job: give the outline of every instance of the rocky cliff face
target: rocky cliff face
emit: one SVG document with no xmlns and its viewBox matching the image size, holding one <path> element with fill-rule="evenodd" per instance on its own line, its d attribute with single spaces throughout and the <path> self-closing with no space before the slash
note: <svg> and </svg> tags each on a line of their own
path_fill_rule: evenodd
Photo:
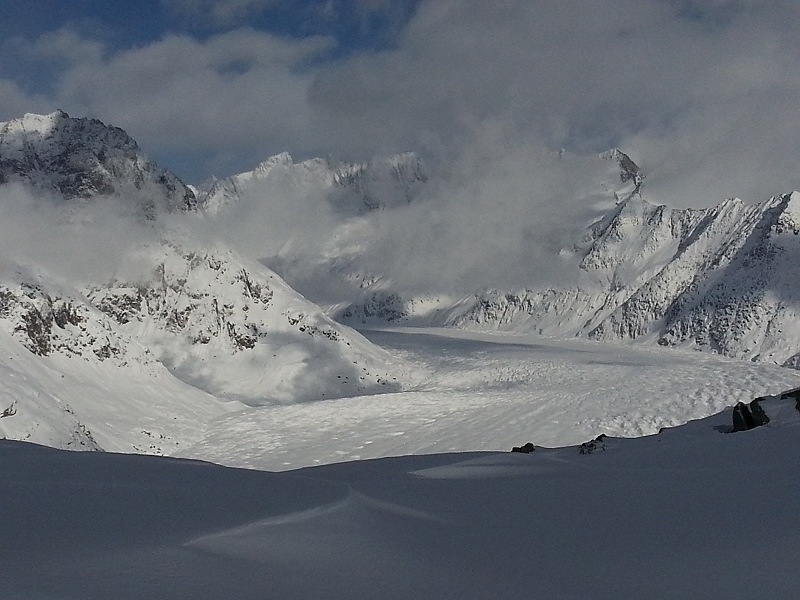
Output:
<svg viewBox="0 0 800 600">
<path fill-rule="evenodd" d="M 0 184 L 17 181 L 60 194 L 67 199 L 125 195 L 137 198 L 151 217 L 158 210 L 193 210 L 196 206 L 195 194 L 170 171 L 160 168 L 141 151 L 135 141 L 122 129 L 105 125 L 96 119 L 72 118 L 61 110 L 48 115 L 30 115 L 0 124 Z"/>
</svg>

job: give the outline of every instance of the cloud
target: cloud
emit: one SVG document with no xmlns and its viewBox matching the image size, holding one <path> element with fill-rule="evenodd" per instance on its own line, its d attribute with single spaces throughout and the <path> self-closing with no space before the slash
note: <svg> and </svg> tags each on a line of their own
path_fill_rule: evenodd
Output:
<svg viewBox="0 0 800 600">
<path fill-rule="evenodd" d="M 568 0 L 557 3 L 523 0 L 478 3 L 465 0 L 421 0 L 409 20 L 410 3 L 404 3 L 405 18 L 391 18 L 394 3 L 363 0 L 349 10 L 354 19 L 380 17 L 396 28 L 387 47 L 354 52 L 335 58 L 333 37 L 286 38 L 244 27 L 204 37 L 170 34 L 155 42 L 113 51 L 65 30 L 31 42 L 42 62 L 62 54 L 70 59 L 53 75 L 52 105 L 125 127 L 148 152 L 194 181 L 211 172 L 222 175 L 247 169 L 283 149 L 298 157 L 332 154 L 344 159 L 365 159 L 376 154 L 410 150 L 423 152 L 433 169 L 445 168 L 478 143 L 484 123 L 501 123 L 507 139 L 496 147 L 534 146 L 549 151 L 565 148 L 578 153 L 595 153 L 616 145 L 626 149 L 648 174 L 645 191 L 657 200 L 676 205 L 709 205 L 734 194 L 752 201 L 800 187 L 799 124 L 791 101 L 800 93 L 800 65 L 792 51 L 800 34 L 795 2 L 734 0 Z M 203 12 L 223 20 L 266 11 L 294 10 L 293 3 L 247 0 L 192 2 L 169 0 L 172 11 Z M 342 2 L 319 3 L 333 15 L 345 14 Z M 8 104 L 17 107 L 30 87 L 22 86 Z M 0 111 L 8 115 L 5 99 L 0 99 Z"/>
<path fill-rule="evenodd" d="M 340 148 L 359 154 L 399 147 L 422 149 L 445 160 L 472 142 L 474 129 L 489 118 L 503 121 L 514 140 L 538 143 L 545 148 L 595 152 L 617 145 L 629 150 L 640 163 L 658 173 L 647 183 L 658 182 L 658 199 L 685 206 L 685 190 L 670 193 L 672 183 L 698 190 L 691 202 L 708 205 L 734 193 L 753 200 L 800 186 L 800 176 L 795 168 L 800 123 L 786 101 L 799 93 L 800 66 L 787 49 L 795 45 L 800 33 L 793 3 L 622 1 L 544 3 L 511 1 L 479 5 L 454 0 L 422 3 L 393 51 L 355 57 L 333 68 L 320 71 L 310 92 L 316 115 L 339 135 Z"/>
<path fill-rule="evenodd" d="M 236 29 L 201 41 L 185 35 L 172 35 L 145 46 L 72 63 L 62 74 L 54 95 L 58 106 L 75 115 L 89 115 L 124 128 L 149 152 L 161 156 L 184 153 L 194 157 L 212 155 L 208 162 L 196 166 L 188 175 L 197 177 L 210 175 L 209 168 L 224 174 L 250 167 L 269 154 L 278 152 L 289 146 L 308 143 L 311 130 L 306 97 L 312 76 L 302 68 L 304 63 L 331 46 L 332 40 L 322 37 L 288 40 L 250 29 Z"/>
<path fill-rule="evenodd" d="M 481 288 L 514 289 L 527 286 L 559 286 L 576 284 L 580 275 L 574 256 L 560 253 L 584 236 L 588 226 L 613 206 L 613 193 L 603 188 L 602 184 L 619 185 L 618 167 L 597 157 L 559 156 L 542 150 L 538 145 L 516 145 L 499 154 L 495 153 L 499 140 L 493 126 L 482 137 L 447 175 L 430 182 L 432 188 L 415 202 L 394 210 L 374 213 L 375 234 L 359 265 L 363 272 L 389 275 L 396 290 L 411 294 L 442 293 L 468 295 Z"/>
<path fill-rule="evenodd" d="M 47 98 L 39 94 L 30 93 L 20 87 L 16 81 L 0 78 L 0 110 L 0 119 L 4 119 L 8 120 L 22 115 L 28 112 L 48 112 L 52 102 Z"/>
<path fill-rule="evenodd" d="M 145 243 L 158 241 L 161 234 L 156 223 L 146 220 L 140 210 L 141 204 L 130 198 L 101 198 L 88 202 L 68 202 L 46 192 L 17 184 L 4 184 L 0 189 L 0 260 L 5 268 L 22 266 L 36 273 L 45 274 L 69 286 L 108 281 L 116 274 L 123 278 L 140 275 L 144 266 L 132 263 L 131 250 Z"/>
<path fill-rule="evenodd" d="M 534 144 L 504 145 L 509 137 L 502 123 L 484 123 L 476 133 L 474 142 L 450 164 L 447 171 L 434 172 L 410 203 L 400 201 L 390 207 L 357 215 L 341 208 L 343 204 L 351 207 L 363 201 L 358 190 L 335 189 L 316 164 L 272 168 L 268 177 L 243 185 L 241 199 L 223 207 L 219 213 L 199 220 L 199 239 L 222 239 L 245 254 L 263 259 L 302 293 L 319 302 L 332 305 L 353 298 L 354 289 L 342 285 L 330 275 L 335 272 L 389 278 L 392 290 L 405 294 L 451 293 L 467 295 L 484 286 L 506 289 L 529 285 L 572 285 L 580 275 L 573 255 L 560 252 L 585 236 L 586 228 L 614 205 L 613 191 L 622 186 L 618 165 L 612 161 L 551 153 Z"/>
<path fill-rule="evenodd" d="M 596 196 L 584 197 L 600 176 L 587 157 L 618 145 L 646 171 L 644 196 L 675 206 L 708 206 L 732 195 L 755 201 L 800 187 L 800 122 L 796 109 L 800 90 L 800 66 L 793 51 L 800 36 L 795 3 L 734 0 L 567 0 L 558 3 L 522 0 L 479 3 L 462 0 L 422 0 L 385 48 L 336 54 L 334 37 L 288 38 L 246 27 L 200 36 L 172 34 L 136 47 L 114 49 L 65 29 L 31 40 L 15 40 L 15 51 L 31 65 L 48 65 L 54 82 L 49 93 L 35 95 L 10 74 L 0 81 L 0 111 L 17 110 L 29 100 L 37 107 L 49 101 L 73 114 L 92 116 L 125 128 L 166 167 L 185 166 L 189 180 L 247 170 L 270 155 L 287 149 L 297 158 L 329 154 L 345 160 L 362 160 L 377 154 L 414 150 L 423 153 L 431 178 L 425 197 L 408 206 L 376 213 L 365 221 L 363 271 L 390 274 L 403 290 L 471 291 L 476 286 L 504 287 L 570 281 L 569 266 L 558 259 L 558 249 L 574 241 L 599 209 Z M 325 189 L 310 189 L 299 196 L 288 181 L 276 180 L 210 224 L 197 223 L 199 237 L 221 236 L 257 256 L 320 254 L 334 248 L 340 220 L 325 201 Z M 217 2 L 198 5 L 221 19 L 274 8 L 271 3 Z M 391 14 L 390 3 L 364 1 L 357 5 L 364 19 Z M 553 162 L 553 152 L 564 147 L 575 156 L 571 163 Z M 345 14 L 342 2 L 325 3 L 334 22 Z M 27 249 L 11 228 L 7 238 Z"/>
<path fill-rule="evenodd" d="M 95 64 L 99 63 L 106 51 L 104 44 L 98 41 L 84 38 L 73 29 L 66 28 L 43 34 L 32 43 L 26 44 L 18 42 L 18 46 L 22 52 L 29 59 L 38 59 L 53 60 L 69 64 Z"/>
</svg>

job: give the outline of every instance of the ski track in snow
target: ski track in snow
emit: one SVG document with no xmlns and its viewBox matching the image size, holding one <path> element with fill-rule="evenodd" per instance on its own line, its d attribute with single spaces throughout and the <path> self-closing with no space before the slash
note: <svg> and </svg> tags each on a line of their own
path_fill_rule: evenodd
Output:
<svg viewBox="0 0 800 600">
<path fill-rule="evenodd" d="M 800 373 L 780 367 L 745 362 L 697 352 L 572 340 L 553 340 L 528 335 L 479 333 L 449 330 L 398 329 L 364 332 L 370 340 L 395 353 L 403 371 L 397 377 L 408 386 L 403 392 L 290 405 L 250 408 L 217 417 L 201 441 L 179 453 L 227 465 L 270 470 L 287 470 L 305 466 L 398 455 L 495 450 L 506 451 L 527 441 L 550 447 L 581 443 L 602 433 L 613 436 L 634 437 L 658 433 L 659 429 L 710 415 L 738 402 L 800 386 Z"/>
</svg>

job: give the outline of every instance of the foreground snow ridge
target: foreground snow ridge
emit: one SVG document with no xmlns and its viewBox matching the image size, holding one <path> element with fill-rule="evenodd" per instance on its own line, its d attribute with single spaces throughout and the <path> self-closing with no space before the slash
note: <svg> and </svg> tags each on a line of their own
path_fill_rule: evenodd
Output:
<svg viewBox="0 0 800 600">
<path fill-rule="evenodd" d="M 750 430 L 731 434 L 732 410 L 648 437 L 633 439 L 604 438 L 602 450 L 582 454 L 577 446 L 555 449 L 537 448 L 533 453 L 472 453 L 411 456 L 339 464 L 280 473 L 239 470 L 194 461 L 103 453 L 73 453 L 12 441 L 0 441 L 0 473 L 3 591 L 6 598 L 161 598 L 450 599 L 536 597 L 551 598 L 797 598 L 800 592 L 793 550 L 798 540 L 800 420 L 795 398 L 772 397 L 759 402 L 770 422 Z"/>
</svg>

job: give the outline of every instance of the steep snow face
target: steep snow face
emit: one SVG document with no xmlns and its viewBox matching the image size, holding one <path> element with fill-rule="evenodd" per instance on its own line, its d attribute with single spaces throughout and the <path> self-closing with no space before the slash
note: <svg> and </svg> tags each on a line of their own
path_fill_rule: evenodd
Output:
<svg viewBox="0 0 800 600">
<path fill-rule="evenodd" d="M 775 198 L 751 208 L 739 220 L 722 252 L 681 296 L 675 299 L 667 311 L 659 344 L 690 344 L 732 356 L 791 365 L 800 348 L 800 290 L 797 285 L 800 244 L 797 210 L 800 195 L 793 194 Z"/>
<path fill-rule="evenodd" d="M 92 304 L 115 321 L 121 331 L 143 343 L 180 379 L 222 398 L 239 400 L 252 405 L 300 402 L 394 390 L 398 385 L 389 374 L 390 358 L 356 333 L 328 319 L 320 309 L 289 288 L 278 276 L 258 263 L 246 260 L 223 247 L 201 249 L 186 241 L 178 243 L 174 239 L 169 243 L 143 249 L 138 261 L 152 265 L 152 275 L 135 282 L 119 281 L 87 290 L 87 295 Z"/>
<path fill-rule="evenodd" d="M 21 118 L 0 124 L 0 183 L 19 181 L 27 182 L 46 190 L 56 191 L 67 198 L 89 198 L 99 196 L 129 196 L 137 198 L 151 217 L 158 209 L 182 210 L 194 209 L 196 203 L 194 193 L 169 171 L 159 167 L 141 151 L 135 141 L 121 129 L 108 126 L 97 120 L 71 117 L 61 110 L 49 115 L 28 114 Z"/>
</svg>

